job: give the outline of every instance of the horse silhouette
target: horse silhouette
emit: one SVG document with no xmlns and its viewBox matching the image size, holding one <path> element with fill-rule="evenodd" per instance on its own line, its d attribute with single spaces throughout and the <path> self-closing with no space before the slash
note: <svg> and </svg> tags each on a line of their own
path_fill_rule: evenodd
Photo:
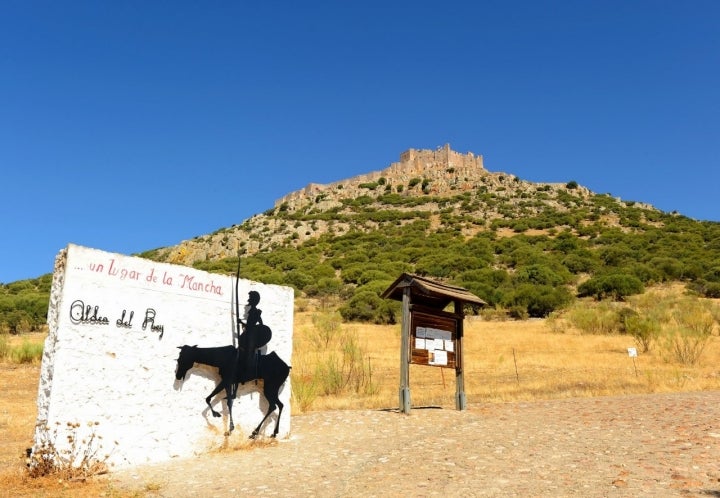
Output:
<svg viewBox="0 0 720 498">
<path fill-rule="evenodd" d="M 229 428 L 228 435 L 235 429 L 232 414 L 232 406 L 236 393 L 238 383 L 253 380 L 263 380 L 263 393 L 269 404 L 268 409 L 264 417 L 249 437 L 253 439 L 259 434 L 261 427 L 275 409 L 279 408 L 277 419 L 272 437 L 276 437 L 279 430 L 280 419 L 284 405 L 279 398 L 279 391 L 289 376 L 290 368 L 274 351 L 266 355 L 259 356 L 257 367 L 249 378 L 245 375 L 244 368 L 238 363 L 239 353 L 238 348 L 231 345 L 220 347 L 199 348 L 195 346 L 185 345 L 177 348 L 181 350 L 177 360 L 176 375 L 176 380 L 184 380 L 187 372 L 195 363 L 199 363 L 218 368 L 221 379 L 215 388 L 206 398 L 206 402 L 214 418 L 222 415 L 214 410 L 211 404 L 212 398 L 221 391 L 225 390 L 229 416 Z"/>
</svg>

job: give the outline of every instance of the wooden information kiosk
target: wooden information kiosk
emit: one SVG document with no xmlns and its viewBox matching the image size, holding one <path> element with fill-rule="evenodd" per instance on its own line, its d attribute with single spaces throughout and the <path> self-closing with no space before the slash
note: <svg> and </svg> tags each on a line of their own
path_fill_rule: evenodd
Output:
<svg viewBox="0 0 720 498">
<path fill-rule="evenodd" d="M 409 363 L 447 368 L 454 368 L 456 373 L 456 408 L 463 411 L 466 407 L 463 366 L 463 322 L 464 318 L 463 305 L 468 304 L 484 307 L 485 302 L 464 288 L 445 285 L 423 277 L 404 273 L 383 293 L 381 297 L 402 301 L 400 385 L 399 398 L 401 413 L 410 413 Z M 454 306 L 452 312 L 445 310 L 451 302 Z"/>
</svg>

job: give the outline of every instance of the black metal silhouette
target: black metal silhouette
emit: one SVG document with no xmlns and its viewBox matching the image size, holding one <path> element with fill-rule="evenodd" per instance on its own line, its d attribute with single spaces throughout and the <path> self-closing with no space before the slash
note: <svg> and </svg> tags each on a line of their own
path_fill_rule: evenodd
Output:
<svg viewBox="0 0 720 498">
<path fill-rule="evenodd" d="M 195 363 L 199 363 L 218 368 L 221 380 L 207 398 L 206 402 L 214 418 L 222 415 L 214 410 L 211 404 L 212 398 L 221 391 L 225 390 L 229 416 L 229 434 L 235 429 L 232 414 L 232 404 L 235 397 L 237 384 L 245 369 L 237 363 L 237 358 L 242 357 L 242 352 L 230 345 L 221 347 L 199 348 L 195 346 L 185 345 L 177 348 L 181 350 L 177 360 L 176 375 L 176 380 L 184 380 L 185 376 Z M 263 380 L 263 393 L 269 404 L 266 414 L 250 436 L 251 440 L 256 438 L 262 426 L 275 409 L 279 408 L 277 419 L 272 437 L 276 437 L 278 433 L 280 420 L 284 405 L 279 398 L 279 392 L 289 375 L 291 367 L 274 352 L 260 356 L 257 363 L 256 373 L 249 380 Z"/>
<path fill-rule="evenodd" d="M 240 319 L 238 314 L 238 331 L 242 328 L 243 332 L 238 334 L 238 342 L 239 348 L 238 352 L 242 352 L 240 357 L 238 357 L 238 362 L 241 369 L 239 379 L 241 383 L 246 382 L 255 378 L 259 360 L 258 349 L 266 345 L 272 339 L 272 331 L 268 326 L 263 324 L 261 316 L 262 311 L 257 306 L 260 301 L 260 294 L 256 291 L 249 291 L 245 323 Z"/>
</svg>

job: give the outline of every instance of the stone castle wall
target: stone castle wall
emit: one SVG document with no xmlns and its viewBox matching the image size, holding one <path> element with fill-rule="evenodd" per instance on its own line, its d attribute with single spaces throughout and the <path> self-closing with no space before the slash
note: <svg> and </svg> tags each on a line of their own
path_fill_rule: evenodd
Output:
<svg viewBox="0 0 720 498">
<path fill-rule="evenodd" d="M 474 179 L 488 174 L 483 165 L 483 157 L 470 152 L 464 154 L 451 150 L 450 145 L 446 145 L 435 150 L 419 149 L 409 149 L 400 155 L 400 161 L 392 163 L 387 169 L 372 172 L 329 184 L 310 183 L 304 188 L 286 195 L 275 202 L 275 207 L 285 204 L 294 209 L 299 204 L 323 194 L 331 197 L 335 191 L 342 188 L 344 196 L 347 196 L 348 190 L 359 189 L 362 184 L 376 182 L 381 178 L 386 178 L 391 184 L 406 183 L 414 178 L 421 178 L 433 181 L 435 189 L 452 184 L 456 186 L 459 181 Z"/>
<path fill-rule="evenodd" d="M 449 144 L 435 150 L 427 150 L 409 149 L 401 154 L 399 163 L 394 163 L 386 170 L 389 174 L 420 173 L 432 172 L 437 169 L 445 170 L 450 168 L 454 169 L 456 174 L 467 174 L 472 175 L 484 169 L 482 155 L 476 155 L 471 152 L 464 154 L 451 150 Z"/>
</svg>

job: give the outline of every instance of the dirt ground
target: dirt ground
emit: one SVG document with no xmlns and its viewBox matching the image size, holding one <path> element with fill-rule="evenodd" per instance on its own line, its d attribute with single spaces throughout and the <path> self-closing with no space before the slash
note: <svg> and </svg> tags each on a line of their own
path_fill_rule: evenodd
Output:
<svg viewBox="0 0 720 498">
<path fill-rule="evenodd" d="M 0 498 L 24 496 L 48 498 L 105 496 L 110 498 L 249 496 L 550 496 L 604 497 L 609 496 L 720 496 L 720 395 L 716 356 L 708 356 L 706 369 L 694 376 L 706 384 L 681 386 L 697 392 L 609 395 L 592 391 L 593 397 L 530 401 L 492 402 L 476 395 L 465 411 L 459 413 L 438 397 L 440 408 L 415 406 L 409 416 L 390 409 L 323 410 L 293 415 L 290 438 L 278 441 L 262 441 L 248 445 L 234 434 L 230 449 L 154 465 L 115 471 L 86 483 L 30 482 L 19 477 L 24 449 L 30 445 L 35 421 L 39 365 L 0 364 L 0 471 L 11 473 L 0 474 Z M 575 374 L 588 378 L 587 364 L 608 369 L 613 361 L 627 361 L 627 354 L 606 338 L 581 338 L 584 345 L 605 355 L 586 357 L 569 348 L 574 336 L 534 333 L 538 340 L 563 340 L 562 344 L 534 344 L 534 349 L 553 353 L 564 362 L 537 361 L 538 365 L 555 364 L 562 366 L 537 370 L 537 377 L 555 372 L 571 385 Z M 514 358 L 515 343 L 525 344 L 525 337 L 504 330 L 491 336 L 511 341 L 493 349 L 488 343 L 470 348 L 486 355 L 477 361 L 483 366 L 496 357 Z M 523 387 L 534 388 L 530 368 L 535 357 L 518 349 Z M 517 371 L 511 368 L 508 379 L 477 375 L 498 386 L 512 385 Z M 600 377 L 596 384 L 606 386 L 614 379 L 635 379 L 630 369 L 617 375 Z M 414 382 L 413 400 L 422 399 L 419 382 Z M 452 386 L 444 389 L 444 380 L 437 374 L 438 390 L 452 392 Z M 582 360 L 582 372 L 567 362 Z M 652 373 L 654 368 L 644 359 L 643 368 Z M 424 403 L 436 403 L 435 398 L 424 397 Z M 514 364 L 507 360 L 495 369 Z"/>
<path fill-rule="evenodd" d="M 141 492 L 153 497 L 288 496 L 573 496 L 596 497 L 619 496 L 720 496 L 720 392 L 638 395 L 477 405 L 461 412 L 450 408 L 414 408 L 409 416 L 390 410 L 334 411 L 313 412 L 293 417 L 291 438 L 242 450 L 211 453 L 194 458 L 114 472 L 108 477 L 112 490 Z"/>
</svg>

